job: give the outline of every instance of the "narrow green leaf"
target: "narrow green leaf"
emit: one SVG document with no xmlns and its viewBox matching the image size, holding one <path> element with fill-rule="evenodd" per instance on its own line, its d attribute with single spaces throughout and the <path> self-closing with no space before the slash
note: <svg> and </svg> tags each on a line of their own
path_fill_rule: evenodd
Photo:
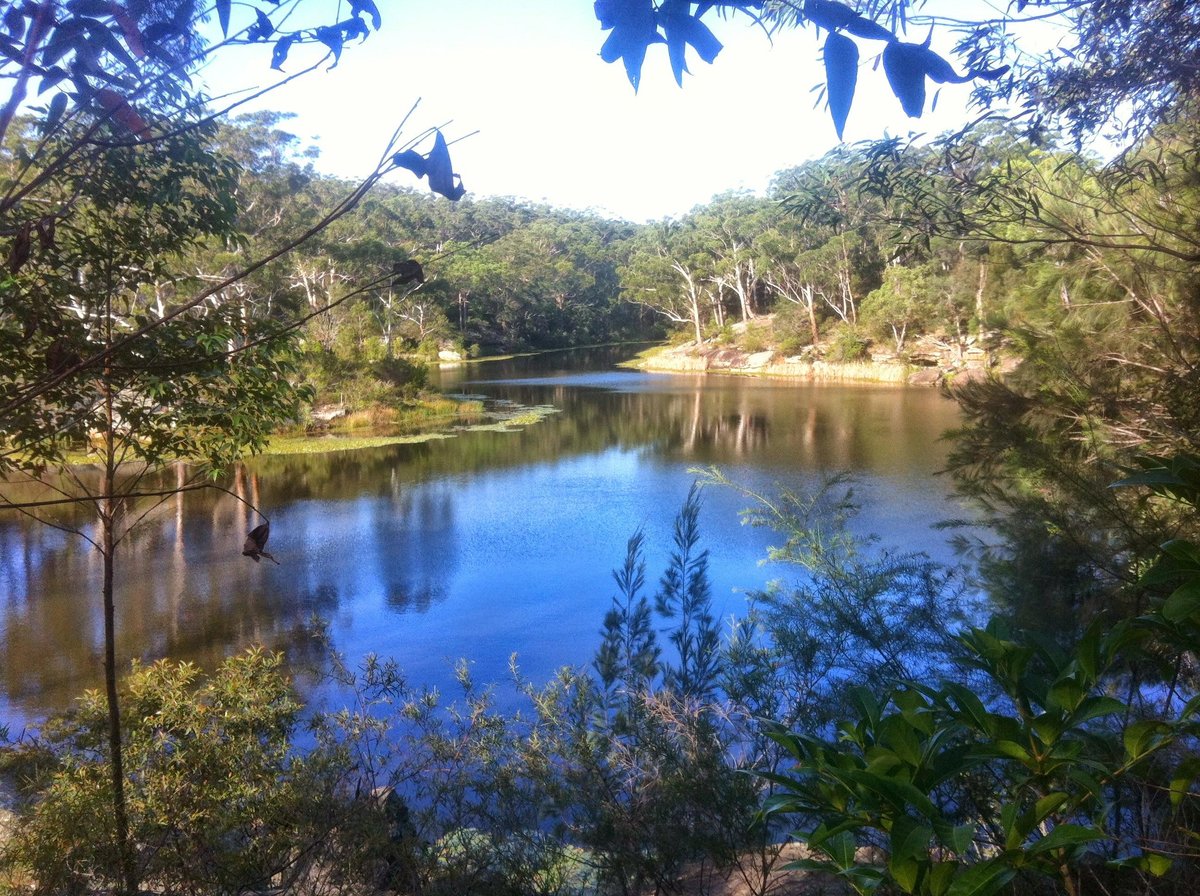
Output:
<svg viewBox="0 0 1200 896">
<path fill-rule="evenodd" d="M 1033 812 L 1033 820 L 1035 825 L 1039 824 L 1051 814 L 1068 801 L 1069 797 L 1067 793 L 1055 792 L 1047 795 L 1039 799 L 1035 804 Z"/>
<path fill-rule="evenodd" d="M 945 892 L 947 896 L 990 896 L 1003 888 L 1015 877 L 1016 870 L 996 860 L 969 866 L 966 871 L 954 880 Z"/>
<path fill-rule="evenodd" d="M 1074 824 L 1062 824 L 1057 826 L 1048 834 L 1027 847 L 1027 852 L 1031 855 L 1039 855 L 1060 849 L 1076 847 L 1100 840 L 1106 839 L 1105 835 L 1097 830 Z"/>
<path fill-rule="evenodd" d="M 888 861 L 888 870 L 892 877 L 902 890 L 908 893 L 914 893 L 921 871 L 921 864 L 911 857 L 899 857 L 893 854 Z"/>
<path fill-rule="evenodd" d="M 933 829 L 907 816 L 898 816 L 893 822 L 890 841 L 890 851 L 892 858 L 914 859 L 928 857 L 930 845 L 933 837 Z"/>
</svg>

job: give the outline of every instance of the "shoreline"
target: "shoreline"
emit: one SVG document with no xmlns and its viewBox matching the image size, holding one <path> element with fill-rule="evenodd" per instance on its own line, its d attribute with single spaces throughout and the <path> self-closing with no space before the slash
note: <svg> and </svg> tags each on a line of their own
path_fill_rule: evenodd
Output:
<svg viewBox="0 0 1200 896">
<path fill-rule="evenodd" d="M 835 362 L 801 356 L 784 356 L 773 348 L 751 353 L 735 347 L 689 343 L 678 346 L 663 345 L 649 350 L 621 365 L 653 373 L 710 373 L 722 375 L 748 376 L 807 382 L 841 383 L 852 382 L 888 385 L 934 387 L 987 377 L 990 371 L 1004 372 L 1004 365 L 990 366 L 982 352 L 970 353 L 963 361 L 950 363 L 940 357 L 936 363 L 918 364 L 886 358 L 847 362 Z"/>
</svg>

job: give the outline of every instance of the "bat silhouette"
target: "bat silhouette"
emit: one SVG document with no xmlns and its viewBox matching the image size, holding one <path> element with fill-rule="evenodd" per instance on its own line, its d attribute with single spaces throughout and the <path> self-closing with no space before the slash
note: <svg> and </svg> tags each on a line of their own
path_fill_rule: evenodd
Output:
<svg viewBox="0 0 1200 896">
<path fill-rule="evenodd" d="M 242 553 L 258 563 L 261 557 L 265 557 L 278 565 L 278 561 L 269 553 L 265 549 L 270 533 L 270 525 L 268 521 L 254 528 L 248 533 L 245 539 Z"/>
</svg>

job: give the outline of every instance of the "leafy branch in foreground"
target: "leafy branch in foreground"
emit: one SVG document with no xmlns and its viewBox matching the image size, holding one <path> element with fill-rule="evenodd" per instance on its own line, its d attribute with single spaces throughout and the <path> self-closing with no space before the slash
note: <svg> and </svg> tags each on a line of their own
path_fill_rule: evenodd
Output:
<svg viewBox="0 0 1200 896">
<path fill-rule="evenodd" d="M 1147 614 L 1114 622 L 1098 619 L 1067 648 L 1047 635 L 1018 631 L 998 620 L 962 634 L 960 661 L 980 676 L 970 688 L 960 679 L 931 684 L 909 680 L 882 692 L 855 688 L 853 709 L 834 742 L 777 727 L 769 733 L 790 755 L 791 771 L 765 775 L 779 789 L 764 805 L 765 818 L 785 816 L 801 826 L 796 836 L 817 852 L 794 866 L 836 874 L 861 895 L 889 887 L 924 896 L 988 896 L 1017 881 L 1048 877 L 1070 896 L 1100 888 L 1145 891 L 1157 877 L 1178 893 L 1194 887 L 1195 847 L 1191 823 L 1199 765 L 1195 753 L 1200 697 L 1176 700 L 1180 665 L 1200 645 L 1199 552 L 1190 542 L 1173 541 L 1163 545 L 1161 559 L 1141 577 L 1142 586 L 1160 592 L 1165 584 L 1175 589 Z M 1169 462 L 1150 459 L 1119 485 L 1148 486 L 1158 495 L 1186 502 L 1194 512 L 1199 495 L 1196 458 L 1178 457 Z"/>
</svg>

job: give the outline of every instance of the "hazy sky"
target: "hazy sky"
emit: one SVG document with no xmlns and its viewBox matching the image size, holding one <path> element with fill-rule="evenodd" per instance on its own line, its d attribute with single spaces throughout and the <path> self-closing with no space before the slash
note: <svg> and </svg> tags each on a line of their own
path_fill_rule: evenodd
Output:
<svg viewBox="0 0 1200 896">
<path fill-rule="evenodd" d="M 744 15 L 723 20 L 711 11 L 705 18 L 726 47 L 711 66 L 690 55 L 682 90 L 674 82 L 664 45 L 651 46 L 636 96 L 620 62 L 606 65 L 597 55 L 604 38 L 589 0 L 453 0 L 378 0 L 384 27 L 362 44 L 348 46 L 337 69 L 314 73 L 272 96 L 264 105 L 301 114 L 288 128 L 321 148 L 320 169 L 351 178 L 370 172 L 398 121 L 417 99 L 422 100 L 406 131 L 413 136 L 426 126 L 440 125 L 450 140 L 473 131 L 480 132 L 451 148 L 455 166 L 474 195 L 508 195 L 575 208 L 590 208 L 638 221 L 678 215 L 730 188 L 764 189 L 774 172 L 821 155 L 837 143 L 827 110 L 814 108 L 817 88 L 823 81 L 818 39 L 812 28 L 777 34 L 773 42 Z M 844 136 L 850 141 L 917 130 L 936 133 L 964 120 L 968 85 L 943 86 L 936 111 L 917 122 L 906 118 L 887 88 L 882 68 L 872 69 L 872 55 L 883 46 L 865 44 L 858 93 Z M 207 76 L 213 86 L 269 81 L 270 46 L 240 50 L 235 63 Z M 934 36 L 934 48 L 946 52 L 953 40 L 949 33 Z M 404 171 L 389 176 L 399 183 L 414 183 Z"/>
</svg>

